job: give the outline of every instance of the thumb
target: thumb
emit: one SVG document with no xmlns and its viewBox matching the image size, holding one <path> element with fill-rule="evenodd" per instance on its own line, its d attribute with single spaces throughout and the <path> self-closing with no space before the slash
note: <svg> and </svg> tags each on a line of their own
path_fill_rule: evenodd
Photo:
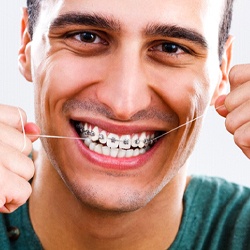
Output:
<svg viewBox="0 0 250 250">
<path fill-rule="evenodd" d="M 41 131 L 40 128 L 34 123 L 28 123 L 24 126 L 25 132 L 29 138 L 32 142 L 36 141 L 39 137 L 40 133 L 41 135 Z"/>
</svg>

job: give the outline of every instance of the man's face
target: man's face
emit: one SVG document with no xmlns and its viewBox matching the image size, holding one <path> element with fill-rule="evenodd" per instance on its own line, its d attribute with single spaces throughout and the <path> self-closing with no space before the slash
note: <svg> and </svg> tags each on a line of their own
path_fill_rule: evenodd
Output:
<svg viewBox="0 0 250 250">
<path fill-rule="evenodd" d="M 107 1 L 93 0 L 43 0 L 40 16 L 31 45 L 32 77 L 35 84 L 36 111 L 37 121 L 45 134 L 75 137 L 83 137 L 84 131 L 94 132 L 86 141 L 49 139 L 42 141 L 51 162 L 63 178 L 70 190 L 82 201 L 90 205 L 113 210 L 135 210 L 147 204 L 160 191 L 169 189 L 166 185 L 186 162 L 195 142 L 201 124 L 198 120 L 160 138 L 148 146 L 144 139 L 152 139 L 202 114 L 210 103 L 215 89 L 221 80 L 221 74 L 218 57 L 218 34 L 224 1 L 202 0 L 131 0 L 121 1 L 111 0 Z"/>
</svg>

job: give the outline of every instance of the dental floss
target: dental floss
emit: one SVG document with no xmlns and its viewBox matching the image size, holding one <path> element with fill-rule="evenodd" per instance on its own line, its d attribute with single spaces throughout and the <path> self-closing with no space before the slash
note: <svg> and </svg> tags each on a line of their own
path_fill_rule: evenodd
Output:
<svg viewBox="0 0 250 250">
<path fill-rule="evenodd" d="M 161 138 L 166 135 L 169 134 L 174 131 L 179 129 L 180 128 L 185 126 L 201 118 L 206 114 L 204 112 L 203 114 L 185 123 L 178 126 L 179 127 L 174 128 L 159 136 L 152 139 L 150 140 L 153 141 L 154 141 Z M 83 141 L 89 138 L 89 137 L 84 138 L 76 137 L 61 136 L 49 135 L 30 135 L 29 133 L 29 136 L 33 136 L 35 137 L 37 136 L 41 138 L 45 138 L 60 139 L 80 140 L 84 140 Z M 26 146 L 26 140 L 24 128 L 23 119 L 19 108 L 18 107 L 19 114 L 21 119 L 23 132 L 24 136 L 24 146 L 22 152 Z M 224 106 L 225 105 L 222 105 L 216 108 L 214 109 L 216 110 Z M 120 141 L 119 139 L 118 141 Z"/>
<path fill-rule="evenodd" d="M 25 152 L 24 151 L 26 147 L 26 136 L 24 127 L 24 123 L 23 118 L 21 114 L 20 108 L 19 107 L 17 108 L 20 116 L 21 123 L 23 134 L 24 141 L 23 150 L 22 148 L 21 152 Z"/>
</svg>

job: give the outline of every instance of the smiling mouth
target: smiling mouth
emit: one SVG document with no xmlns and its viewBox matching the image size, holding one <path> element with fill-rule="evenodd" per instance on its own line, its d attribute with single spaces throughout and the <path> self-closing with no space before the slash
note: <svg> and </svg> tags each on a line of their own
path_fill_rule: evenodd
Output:
<svg viewBox="0 0 250 250">
<path fill-rule="evenodd" d="M 83 123 L 78 121 L 72 121 L 73 126 L 81 139 L 83 139 L 83 143 L 91 150 L 101 155 L 108 156 L 115 158 L 129 158 L 134 157 L 145 154 L 148 151 L 154 146 L 157 141 L 157 137 L 161 136 L 164 133 L 160 131 L 156 132 L 145 132 L 130 134 L 123 135 L 119 135 L 103 130 L 96 126 L 87 123 Z"/>
</svg>

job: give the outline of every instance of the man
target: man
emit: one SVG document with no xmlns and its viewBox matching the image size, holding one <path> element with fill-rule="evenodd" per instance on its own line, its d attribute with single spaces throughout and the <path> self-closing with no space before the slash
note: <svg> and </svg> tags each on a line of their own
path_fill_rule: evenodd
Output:
<svg viewBox="0 0 250 250">
<path fill-rule="evenodd" d="M 250 211 L 249 190 L 218 179 L 186 177 L 187 161 L 192 151 L 203 119 L 195 119 L 203 114 L 208 106 L 215 104 L 220 114 L 226 117 L 226 127 L 234 135 L 235 141 L 246 155 L 250 158 L 250 66 L 237 66 L 229 73 L 233 39 L 228 34 L 230 25 L 232 1 L 196 0 L 192 1 L 180 0 L 138 0 L 134 1 L 66 0 L 28 1 L 28 11 L 24 8 L 22 23 L 22 45 L 19 52 L 19 67 L 23 76 L 35 85 L 35 98 L 36 124 L 27 123 L 25 112 L 13 107 L 1 106 L 1 115 L 0 176 L 2 212 L 1 240 L 5 249 L 205 249 L 248 249 L 250 245 L 249 237 L 250 227 L 248 212 Z M 43 147 L 29 158 L 33 142 L 41 132 Z M 219 96 L 230 80 L 232 92 L 227 96 Z M 46 138 L 50 135 L 68 137 L 68 139 Z M 13 211 L 29 198 L 28 203 Z"/>
</svg>

